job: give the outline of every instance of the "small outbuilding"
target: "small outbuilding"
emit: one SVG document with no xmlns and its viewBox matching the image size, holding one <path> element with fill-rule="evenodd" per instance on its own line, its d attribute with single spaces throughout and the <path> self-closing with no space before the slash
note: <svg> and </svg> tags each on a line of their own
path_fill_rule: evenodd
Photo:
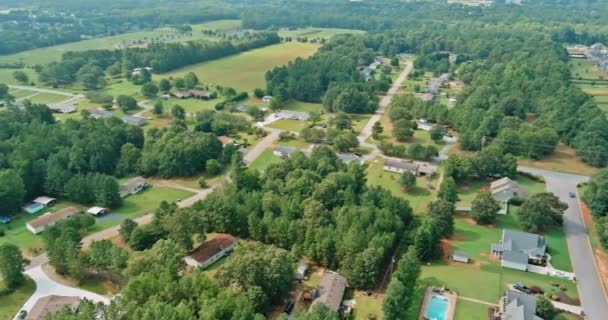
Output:
<svg viewBox="0 0 608 320">
<path fill-rule="evenodd" d="M 106 208 L 96 206 L 89 208 L 86 212 L 95 216 L 99 216 L 107 214 L 109 212 Z"/>
<path fill-rule="evenodd" d="M 464 252 L 460 251 L 454 251 L 451 257 L 453 261 L 456 261 L 464 263 L 469 263 L 470 258 L 468 254 Z"/>
<path fill-rule="evenodd" d="M 146 125 L 147 120 L 146 118 L 135 116 L 124 116 L 123 118 L 122 116 L 122 121 L 125 123 L 136 126 L 143 126 L 145 123 Z"/>
<path fill-rule="evenodd" d="M 263 97 L 262 96 L 262 101 L 265 103 L 270 103 L 273 97 L 268 95 Z"/>
<path fill-rule="evenodd" d="M 309 266 L 307 262 L 303 260 L 300 260 L 297 267 L 294 275 L 296 280 L 300 281 L 305 280 L 308 270 Z"/>
<path fill-rule="evenodd" d="M 40 196 L 33 200 L 33 203 L 37 203 L 43 205 L 44 207 L 48 207 L 53 205 L 56 201 L 56 198 L 54 198 L 46 196 Z"/>
</svg>

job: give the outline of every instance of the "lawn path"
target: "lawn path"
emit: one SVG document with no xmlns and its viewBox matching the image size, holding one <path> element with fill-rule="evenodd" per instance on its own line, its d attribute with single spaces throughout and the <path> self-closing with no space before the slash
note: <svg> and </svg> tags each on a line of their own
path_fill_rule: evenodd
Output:
<svg viewBox="0 0 608 320">
<path fill-rule="evenodd" d="M 472 302 L 486 305 L 491 306 L 498 306 L 497 304 L 484 301 L 467 297 L 462 296 L 458 296 L 458 299 L 464 300 Z"/>
</svg>

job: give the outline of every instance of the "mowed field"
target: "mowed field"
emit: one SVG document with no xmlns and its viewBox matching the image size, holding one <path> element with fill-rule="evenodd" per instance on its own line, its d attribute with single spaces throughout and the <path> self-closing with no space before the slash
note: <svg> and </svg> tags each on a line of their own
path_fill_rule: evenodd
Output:
<svg viewBox="0 0 608 320">
<path fill-rule="evenodd" d="M 114 36 L 98 38 L 43 48 L 35 49 L 11 55 L 0 56 L 0 63 L 23 61 L 26 65 L 39 64 L 45 64 L 50 62 L 59 60 L 62 54 L 69 51 L 80 51 L 102 49 L 110 49 L 125 42 L 127 43 L 138 40 L 142 40 L 177 33 L 173 28 L 160 28 L 154 30 L 133 32 Z M 240 28 L 240 20 L 219 20 L 192 26 L 192 36 L 186 36 L 169 41 L 180 42 L 194 40 L 206 39 L 213 40 L 213 39 L 203 34 L 201 30 L 213 30 L 228 31 Z"/>
<path fill-rule="evenodd" d="M 154 76 L 155 80 L 171 77 L 181 77 L 190 72 L 194 72 L 202 83 L 213 83 L 225 86 L 231 86 L 238 90 L 251 91 L 256 88 L 265 88 L 265 82 L 264 76 L 266 72 L 276 66 L 284 65 L 293 60 L 299 57 L 304 58 L 308 57 L 315 53 L 320 45 L 305 43 L 289 42 L 291 43 L 283 43 L 249 51 L 239 54 L 216 60 L 193 65 L 172 72 Z"/>
<path fill-rule="evenodd" d="M 299 37 L 306 37 L 310 39 L 318 38 L 327 39 L 339 34 L 362 34 L 366 31 L 358 30 L 345 29 L 325 28 L 300 28 L 302 29 L 286 30 L 281 30 L 278 32 L 279 36 L 284 37 L 290 37 L 294 38 Z"/>
<path fill-rule="evenodd" d="M 570 66 L 572 77 L 572 82 L 576 84 L 584 91 L 594 97 L 594 99 L 598 105 L 605 113 L 608 112 L 608 74 L 599 70 L 596 65 L 588 60 L 582 59 L 572 59 L 570 62 Z"/>
</svg>

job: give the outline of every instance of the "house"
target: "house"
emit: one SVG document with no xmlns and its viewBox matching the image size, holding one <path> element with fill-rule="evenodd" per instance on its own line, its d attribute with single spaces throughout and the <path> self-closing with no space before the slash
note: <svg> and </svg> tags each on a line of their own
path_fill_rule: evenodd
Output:
<svg viewBox="0 0 608 320">
<path fill-rule="evenodd" d="M 240 112 L 247 112 L 250 106 L 246 104 L 242 103 L 241 103 L 239 104 L 235 107 L 236 112 L 237 111 Z"/>
<path fill-rule="evenodd" d="M 427 85 L 426 88 L 427 92 L 432 94 L 434 95 L 438 94 L 440 89 L 445 83 L 449 81 L 449 74 L 446 73 L 437 78 L 433 78 L 429 80 Z"/>
<path fill-rule="evenodd" d="M 277 112 L 277 116 L 281 118 L 293 120 L 306 121 L 310 118 L 310 114 L 306 112 L 302 112 L 287 110 L 281 110 Z"/>
<path fill-rule="evenodd" d="M 41 298 L 36 302 L 25 318 L 25 320 L 43 320 L 47 319 L 47 315 L 55 313 L 67 307 L 75 311 L 78 307 L 80 303 L 80 297 L 73 297 L 53 295 L 49 295 Z"/>
<path fill-rule="evenodd" d="M 95 206 L 90 208 L 86 212 L 95 216 L 99 216 L 104 215 L 108 213 L 108 211 L 107 209 L 102 207 Z"/>
<path fill-rule="evenodd" d="M 500 316 L 500 320 L 544 320 L 536 315 L 536 308 L 538 299 L 535 295 L 525 294 L 527 293 L 512 290 L 508 290 L 502 298 L 499 304 Z"/>
<path fill-rule="evenodd" d="M 145 123 L 146 125 L 147 120 L 146 118 L 135 116 L 124 116 L 123 118 L 122 116 L 122 121 L 125 123 L 136 126 L 143 126 Z"/>
<path fill-rule="evenodd" d="M 193 95 L 188 91 L 182 91 L 180 92 L 176 92 L 171 94 L 176 98 L 181 99 L 189 98 Z"/>
<path fill-rule="evenodd" d="M 296 280 L 301 281 L 305 279 L 309 266 L 307 262 L 303 260 L 300 260 L 297 267 L 294 275 Z"/>
<path fill-rule="evenodd" d="M 431 123 L 424 119 L 419 119 L 415 121 L 417 125 L 417 129 L 426 131 L 430 131 L 433 129 L 434 125 L 435 124 Z"/>
<path fill-rule="evenodd" d="M 468 263 L 470 259 L 468 254 L 464 252 L 460 251 L 454 251 L 451 257 L 453 261 L 456 261 L 464 263 Z"/>
<path fill-rule="evenodd" d="M 81 210 L 75 207 L 70 206 L 61 210 L 51 213 L 47 213 L 27 223 L 26 224 L 27 229 L 34 234 L 38 234 L 45 230 L 46 228 L 51 226 L 58 222 L 58 221 L 66 219 L 75 215 L 81 212 Z"/>
<path fill-rule="evenodd" d="M 49 109 L 54 112 L 58 113 L 62 113 L 65 114 L 74 112 L 77 110 L 75 106 L 72 104 L 66 104 L 64 105 L 49 105 Z"/>
<path fill-rule="evenodd" d="M 512 198 L 516 197 L 525 198 L 528 196 L 527 191 L 519 186 L 517 182 L 514 181 L 507 177 L 495 181 L 491 183 L 490 189 L 493 196 L 496 200 L 500 202 L 505 203 L 509 202 Z"/>
<path fill-rule="evenodd" d="M 547 246 L 547 242 L 544 236 L 519 231 L 504 229 L 500 243 L 492 244 L 491 249 L 492 254 L 501 259 L 501 266 L 515 269 L 523 271 L 527 271 L 530 263 L 541 264 L 545 261 Z"/>
<path fill-rule="evenodd" d="M 186 264 L 204 269 L 231 252 L 236 247 L 238 242 L 236 238 L 228 234 L 218 234 L 216 237 L 204 242 L 192 251 L 190 253 L 185 259 Z"/>
<path fill-rule="evenodd" d="M 312 302 L 309 310 L 313 310 L 316 304 L 324 304 L 331 310 L 338 312 L 346 289 L 347 283 L 345 278 L 339 274 L 334 272 L 326 272 L 323 276 L 317 288 L 317 296 Z"/>
<path fill-rule="evenodd" d="M 56 198 L 49 197 L 45 196 L 40 196 L 33 200 L 33 203 L 35 203 L 43 205 L 45 207 L 51 206 L 52 205 L 56 202 Z"/>
<path fill-rule="evenodd" d="M 274 155 L 283 158 L 287 158 L 291 156 L 294 153 L 298 151 L 297 149 L 288 147 L 280 146 L 276 148 L 275 148 L 273 152 Z"/>
<path fill-rule="evenodd" d="M 353 154 L 344 154 L 340 153 L 342 154 L 337 154 L 338 159 L 347 164 L 349 164 L 352 162 L 356 162 L 360 165 L 363 165 L 364 163 L 364 159 L 360 157 Z"/>
<path fill-rule="evenodd" d="M 226 145 L 230 143 L 233 143 L 234 141 L 233 139 L 227 136 L 223 135 L 221 136 L 219 136 L 218 139 L 223 144 L 221 145 Z"/>
<path fill-rule="evenodd" d="M 208 91 L 197 90 L 193 89 L 188 91 L 192 97 L 199 99 L 202 99 L 207 100 L 213 98 L 213 93 Z"/>
<path fill-rule="evenodd" d="M 95 109 L 89 109 L 87 110 L 91 118 L 98 119 L 107 119 L 111 117 L 112 117 L 112 113 L 108 111 Z"/>
<path fill-rule="evenodd" d="M 136 76 L 141 75 L 142 71 L 145 70 L 149 72 L 152 72 L 153 69 L 150 67 L 145 67 L 143 68 L 135 68 L 133 69 L 131 74 L 132 76 Z"/>
<path fill-rule="evenodd" d="M 402 173 L 408 171 L 412 173 L 417 176 L 420 165 L 416 163 L 409 161 L 399 160 L 387 159 L 385 162 L 383 167 L 385 171 L 393 172 L 398 173 Z"/>
<path fill-rule="evenodd" d="M 273 97 L 268 95 L 263 97 L 262 96 L 262 101 L 265 103 L 270 103 Z"/>
<path fill-rule="evenodd" d="M 429 177 L 433 175 L 436 171 L 437 168 L 434 166 L 428 163 L 424 162 L 418 162 L 420 163 L 416 163 L 419 165 L 418 170 L 418 176 L 424 176 Z"/>
<path fill-rule="evenodd" d="M 119 187 L 119 193 L 121 198 L 124 198 L 129 195 L 135 194 L 139 192 L 149 186 L 148 182 L 142 177 L 136 177 L 131 179 L 124 184 Z"/>
</svg>

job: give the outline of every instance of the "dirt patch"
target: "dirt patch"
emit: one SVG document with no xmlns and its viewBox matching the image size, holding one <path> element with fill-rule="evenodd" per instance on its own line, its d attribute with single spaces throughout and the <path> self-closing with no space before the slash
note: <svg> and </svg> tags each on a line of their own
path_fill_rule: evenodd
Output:
<svg viewBox="0 0 608 320">
<path fill-rule="evenodd" d="M 559 297 L 559 301 L 568 304 L 573 305 L 580 306 L 580 301 L 577 299 L 572 298 L 569 296 L 568 295 L 566 291 L 559 290 L 558 289 L 556 293 Z"/>
<path fill-rule="evenodd" d="M 485 257 L 489 260 L 495 262 L 500 263 L 500 259 L 494 255 L 492 254 L 485 253 L 481 253 L 480 255 Z"/>
<path fill-rule="evenodd" d="M 477 225 L 477 222 L 472 218 L 468 216 L 460 216 L 462 217 L 457 217 L 457 219 L 461 220 L 471 225 Z"/>
<path fill-rule="evenodd" d="M 463 241 L 467 238 L 464 235 L 464 234 L 456 232 L 450 237 L 450 241 Z"/>
<path fill-rule="evenodd" d="M 449 262 L 450 260 L 451 262 L 450 255 L 451 255 L 453 251 L 451 243 L 447 240 L 446 239 L 442 239 L 440 242 L 440 244 L 442 251 L 443 255 L 443 259 Z"/>
</svg>

